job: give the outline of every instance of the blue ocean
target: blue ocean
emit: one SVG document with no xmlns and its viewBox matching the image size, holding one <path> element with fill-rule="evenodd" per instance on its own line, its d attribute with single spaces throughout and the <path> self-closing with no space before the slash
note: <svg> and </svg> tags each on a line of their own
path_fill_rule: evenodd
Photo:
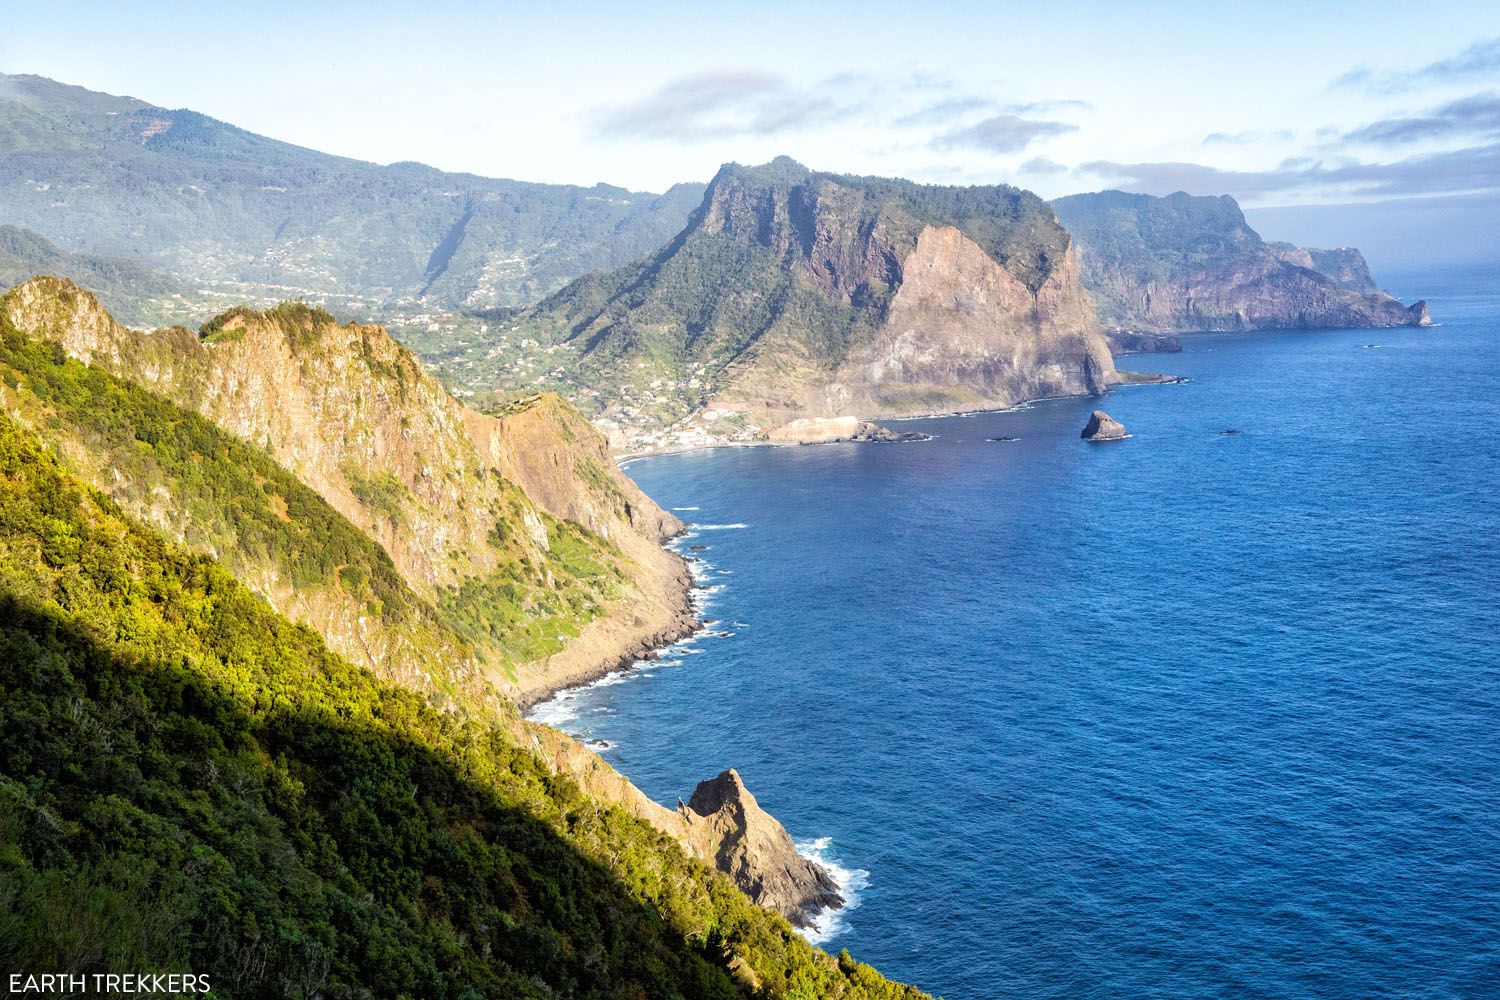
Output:
<svg viewBox="0 0 1500 1000">
<path fill-rule="evenodd" d="M 1007 412 L 893 424 L 935 435 L 928 443 L 719 450 L 636 461 L 628 470 L 654 498 L 697 527 L 677 547 L 695 559 L 712 630 L 635 669 L 541 705 L 536 716 L 606 746 L 603 756 L 664 804 L 730 765 L 808 852 L 831 864 L 852 903 L 820 926 L 819 939 L 948 999 L 1009 997 L 1500 997 L 1500 283 L 1469 277 L 1393 289 L 1430 296 L 1436 329 L 1192 335 L 1181 354 L 1121 358 L 1120 366 L 1182 375 L 1182 383 L 1121 388 L 1102 400 L 1058 399 Z M 1119 443 L 1087 444 L 1078 433 L 1096 406 L 1123 422 L 1133 436 Z"/>
</svg>

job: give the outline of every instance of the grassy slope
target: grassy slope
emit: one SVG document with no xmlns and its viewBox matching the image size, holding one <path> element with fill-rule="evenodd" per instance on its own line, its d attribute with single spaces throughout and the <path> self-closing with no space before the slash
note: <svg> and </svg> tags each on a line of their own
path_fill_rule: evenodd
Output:
<svg viewBox="0 0 1500 1000">
<path fill-rule="evenodd" d="M 584 798 L 495 728 L 438 712 L 327 652 L 313 632 L 287 623 L 214 563 L 141 530 L 106 496 L 80 483 L 7 416 L 0 421 L 0 965 L 74 972 L 171 969 L 211 974 L 218 996 L 625 997 L 728 997 L 753 978 L 767 997 L 916 997 L 846 958 L 829 959 L 645 825 Z"/>
</svg>

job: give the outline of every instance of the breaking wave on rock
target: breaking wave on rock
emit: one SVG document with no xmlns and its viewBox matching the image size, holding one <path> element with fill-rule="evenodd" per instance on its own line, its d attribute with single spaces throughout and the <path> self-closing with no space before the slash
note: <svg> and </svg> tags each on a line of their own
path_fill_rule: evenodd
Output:
<svg viewBox="0 0 1500 1000">
<path fill-rule="evenodd" d="M 821 945 L 844 931 L 846 915 L 859 905 L 860 895 L 869 885 L 870 873 L 864 869 L 850 868 L 839 863 L 832 855 L 832 838 L 826 836 L 797 842 L 794 845 L 799 854 L 824 868 L 837 886 L 839 893 L 845 901 L 844 906 L 838 909 L 824 909 L 811 918 L 811 927 L 801 930 L 804 936 L 813 945 Z"/>
</svg>

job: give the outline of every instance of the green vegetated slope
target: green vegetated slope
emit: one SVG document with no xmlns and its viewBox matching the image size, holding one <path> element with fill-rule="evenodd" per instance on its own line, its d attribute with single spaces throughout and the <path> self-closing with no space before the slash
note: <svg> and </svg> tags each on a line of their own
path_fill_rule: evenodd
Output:
<svg viewBox="0 0 1500 1000">
<path fill-rule="evenodd" d="M 584 798 L 570 780 L 552 775 L 496 725 L 435 710 L 409 691 L 386 684 L 327 650 L 312 631 L 287 622 L 215 563 L 142 528 L 103 493 L 84 485 L 10 416 L 0 416 L 0 966 L 73 972 L 173 970 L 207 974 L 222 997 L 732 997 L 918 997 L 846 958 L 832 959 L 806 945 L 780 918 L 754 907 L 727 879 L 685 859 L 676 845 L 621 811 Z"/>
<path fill-rule="evenodd" d="M 1101 322 L 1112 328 L 1153 332 L 1300 327 L 1304 328 L 1417 325 L 1427 321 L 1424 303 L 1405 307 L 1376 288 L 1358 250 L 1329 251 L 1266 243 L 1246 221 L 1238 204 L 1230 196 L 1196 197 L 1180 192 L 1164 197 L 1107 191 L 1060 198 L 1052 203 L 1060 219 L 1077 240 L 1083 280 L 1098 307 Z"/>
<path fill-rule="evenodd" d="M 201 417 L 135 385 L 68 357 L 59 343 L 27 338 L 0 314 L 0 405 L 53 447 L 74 473 L 105 488 L 120 506 L 198 551 L 217 555 L 227 569 L 265 595 L 290 616 L 313 625 L 353 659 L 391 679 L 425 691 L 440 704 L 472 706 L 488 688 L 479 677 L 472 649 L 450 633 L 433 607 L 410 590 L 385 551 L 262 450 L 228 434 Z"/>
<path fill-rule="evenodd" d="M 68 252 L 36 233 L 14 226 L 0 224 L 0 292 L 42 273 L 64 277 L 94 290 L 104 304 L 123 322 L 133 326 L 149 326 L 171 321 L 203 307 L 189 301 L 192 296 L 180 283 L 125 257 L 105 257 Z"/>
<path fill-rule="evenodd" d="M 581 402 L 628 418 L 648 414 L 667 424 L 752 380 L 751 396 L 796 396 L 813 377 L 851 379 L 841 368 L 878 341 L 918 240 L 929 227 L 955 228 L 1016 283 L 1016 307 L 998 324 L 977 320 L 971 341 L 994 337 L 998 325 L 1021 337 L 1045 285 L 1077 283 L 1065 275 L 1070 239 L 1046 203 L 1032 193 L 1008 186 L 948 187 L 817 172 L 784 157 L 760 166 L 725 165 L 715 177 L 685 229 L 655 255 L 617 271 L 583 277 L 532 308 L 486 315 L 503 343 L 532 340 L 570 352 L 557 375 Z M 913 371 L 891 376 L 885 388 L 873 392 L 877 409 L 902 410 L 902 380 L 945 398 L 981 400 L 994 381 L 995 359 L 982 358 L 969 365 L 973 385 L 954 372 Z M 479 390 L 503 383 L 510 352 L 490 350 L 487 367 L 476 358 L 482 346 L 438 362 L 467 388 Z"/>
<path fill-rule="evenodd" d="M 529 183 L 450 173 L 410 162 L 383 166 L 328 155 L 260 136 L 191 111 L 164 109 L 136 99 L 101 94 L 34 76 L 0 76 L 0 199 L 6 222 L 28 227 L 74 251 L 136 257 L 155 269 L 258 299 L 285 299 L 289 292 L 318 297 L 350 313 L 397 306 L 488 307 L 533 301 L 590 269 L 618 267 L 653 250 L 677 231 L 701 194 L 702 185 L 680 185 L 661 195 L 638 193 L 602 184 L 590 187 Z"/>
<path fill-rule="evenodd" d="M 182 328 L 145 333 L 122 329 L 82 288 L 41 277 L 0 296 L 0 308 L 31 342 L 11 349 L 22 401 L 40 396 L 37 426 L 73 441 L 80 471 L 136 512 L 206 552 L 224 555 L 232 569 L 284 612 L 319 629 L 340 653 L 389 677 L 424 681 L 414 686 L 453 697 L 455 680 L 470 685 L 476 656 L 485 675 L 503 684 L 517 681 L 519 667 L 555 653 L 612 605 L 632 593 L 637 564 L 600 533 L 616 522 L 622 501 L 611 495 L 584 510 L 548 510 L 533 501 L 505 465 L 504 427 L 465 411 L 381 328 L 339 323 L 323 311 L 292 303 L 263 312 L 237 308 L 206 324 L 199 335 Z M 574 479 L 575 493 L 598 494 L 586 481 Z"/>
</svg>

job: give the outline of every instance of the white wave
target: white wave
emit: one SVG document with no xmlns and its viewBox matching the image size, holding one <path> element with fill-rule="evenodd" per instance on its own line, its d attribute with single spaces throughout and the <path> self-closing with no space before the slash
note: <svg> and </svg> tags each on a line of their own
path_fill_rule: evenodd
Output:
<svg viewBox="0 0 1500 1000">
<path fill-rule="evenodd" d="M 691 526 L 696 531 L 708 531 L 747 529 L 751 525 L 744 523 L 730 523 L 728 524 L 695 524 Z"/>
<path fill-rule="evenodd" d="M 734 621 L 730 624 L 736 628 L 747 628 L 749 627 L 748 623 L 738 621 Z"/>
<path fill-rule="evenodd" d="M 677 512 L 690 512 L 699 511 L 701 507 L 695 506 L 683 506 L 679 507 L 674 507 L 670 510 Z"/>
<path fill-rule="evenodd" d="M 589 688 L 597 688 L 613 686 L 619 684 L 624 683 L 629 679 L 631 675 L 623 671 L 609 674 L 588 685 Z"/>
<path fill-rule="evenodd" d="M 579 718 L 581 707 L 576 704 L 576 693 L 572 691 L 564 691 L 547 700 L 534 705 L 525 715 L 528 720 L 561 729 Z"/>
<path fill-rule="evenodd" d="M 804 937 L 813 945 L 821 945 L 844 931 L 846 916 L 859 905 L 861 892 L 868 887 L 870 874 L 867 870 L 847 868 L 832 857 L 832 838 L 826 836 L 794 843 L 798 853 L 823 867 L 834 882 L 845 902 L 842 908 L 822 910 L 812 918 L 812 927 L 801 930 Z"/>
<path fill-rule="evenodd" d="M 638 660 L 631 667 L 609 673 L 581 686 L 565 689 L 534 705 L 525 714 L 526 720 L 543 724 L 567 731 L 569 725 L 577 722 L 584 712 L 585 706 L 579 699 L 584 693 L 594 689 L 612 686 L 628 682 L 634 675 L 632 668 L 648 661 Z"/>
</svg>

